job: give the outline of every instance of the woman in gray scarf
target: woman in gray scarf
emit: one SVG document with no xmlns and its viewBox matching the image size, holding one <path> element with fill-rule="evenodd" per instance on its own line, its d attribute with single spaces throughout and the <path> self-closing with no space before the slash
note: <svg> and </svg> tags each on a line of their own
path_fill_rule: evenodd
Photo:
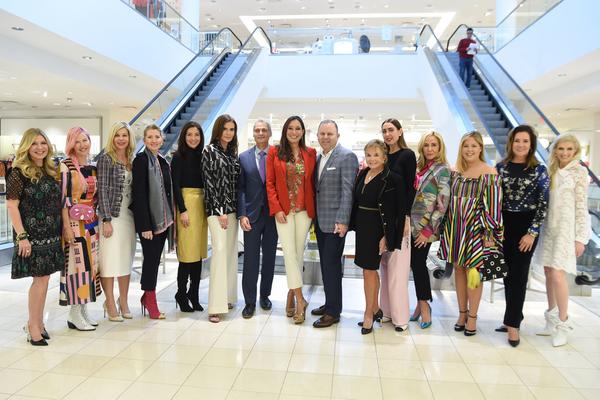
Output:
<svg viewBox="0 0 600 400">
<path fill-rule="evenodd" d="M 132 186 L 132 195 L 133 199 L 131 207 L 134 214 L 135 227 L 140 239 L 143 255 L 141 282 L 141 287 L 144 293 L 140 300 L 143 312 L 147 310 L 151 319 L 164 319 L 165 315 L 158 308 L 155 291 L 160 260 L 169 229 L 173 224 L 173 213 L 171 180 L 169 164 L 160 154 L 159 150 L 163 143 L 163 137 L 160 128 L 155 125 L 149 125 L 144 130 L 144 138 L 145 150 L 137 154 L 132 166 L 133 181 Z"/>
</svg>

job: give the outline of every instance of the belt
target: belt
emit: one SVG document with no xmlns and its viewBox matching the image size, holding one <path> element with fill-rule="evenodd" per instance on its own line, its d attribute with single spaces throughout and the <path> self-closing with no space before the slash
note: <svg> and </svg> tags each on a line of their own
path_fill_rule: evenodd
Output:
<svg viewBox="0 0 600 400">
<path fill-rule="evenodd" d="M 379 209 L 377 208 L 373 208 L 361 206 L 358 206 L 358 208 L 363 210 L 370 211 L 379 211 Z"/>
</svg>

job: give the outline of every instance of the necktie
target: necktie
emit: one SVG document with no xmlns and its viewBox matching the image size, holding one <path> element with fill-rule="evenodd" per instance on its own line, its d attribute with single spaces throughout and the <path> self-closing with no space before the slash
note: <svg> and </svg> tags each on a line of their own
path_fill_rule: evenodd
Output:
<svg viewBox="0 0 600 400">
<path fill-rule="evenodd" d="M 264 151 L 260 151 L 259 154 L 259 173 L 263 182 L 264 183 L 266 179 L 266 174 L 265 155 L 266 155 Z"/>
</svg>

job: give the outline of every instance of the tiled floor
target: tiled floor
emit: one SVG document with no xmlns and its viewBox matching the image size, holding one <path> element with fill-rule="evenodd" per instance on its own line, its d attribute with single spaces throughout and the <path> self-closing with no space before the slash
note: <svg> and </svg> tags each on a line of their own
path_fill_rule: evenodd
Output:
<svg viewBox="0 0 600 400">
<path fill-rule="evenodd" d="M 56 275 L 48 296 L 47 327 L 52 337 L 48 348 L 34 348 L 27 343 L 21 328 L 26 318 L 27 280 L 10 281 L 8 268 L 0 268 L 0 399 L 64 398 L 69 399 L 211 399 L 382 399 L 570 399 L 600 399 L 600 318 L 575 302 L 571 303 L 571 316 L 575 326 L 569 345 L 555 349 L 548 338 L 536 337 L 533 333 L 543 325 L 544 296 L 530 292 L 520 346 L 515 350 L 507 344 L 504 335 L 493 332 L 501 319 L 503 308 L 502 293 L 496 293 L 496 303 L 490 303 L 487 289 L 479 313 L 478 335 L 469 339 L 451 329 L 457 313 L 454 292 L 435 291 L 433 305 L 434 319 L 432 328 L 424 331 L 412 322 L 408 332 L 398 333 L 388 324 L 376 327 L 374 334 L 362 336 L 356 323 L 361 320 L 363 303 L 362 280 L 344 280 L 345 302 L 342 322 L 334 328 L 318 330 L 311 327 L 312 318 L 300 327 L 284 316 L 285 280 L 282 276 L 275 277 L 272 312 L 259 311 L 250 321 L 241 319 L 242 300 L 221 324 L 207 322 L 207 312 L 188 314 L 177 312 L 173 300 L 175 267 L 169 263 L 167 274 L 159 276 L 159 302 L 168 319 L 156 322 L 140 316 L 139 285 L 133 282 L 130 300 L 135 319 L 121 323 L 103 321 L 94 333 L 68 330 L 65 323 L 67 309 L 57 306 Z M 322 287 L 306 287 L 305 292 L 310 301 L 309 309 L 322 303 Z M 102 320 L 101 302 L 91 306 L 92 314 Z M 207 282 L 203 281 L 201 290 L 205 304 Z"/>
</svg>

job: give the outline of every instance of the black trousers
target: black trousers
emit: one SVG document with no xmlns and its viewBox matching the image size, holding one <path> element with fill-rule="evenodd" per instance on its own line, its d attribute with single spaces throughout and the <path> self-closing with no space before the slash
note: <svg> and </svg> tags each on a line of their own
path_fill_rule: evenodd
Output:
<svg viewBox="0 0 600 400">
<path fill-rule="evenodd" d="M 156 288 L 158 271 L 164 246 L 167 236 L 167 231 L 157 235 L 153 235 L 153 239 L 149 240 L 142 237 L 141 232 L 139 236 L 142 248 L 143 258 L 141 280 L 141 288 L 145 291 L 154 291 Z"/>
<path fill-rule="evenodd" d="M 343 271 L 342 258 L 345 241 L 345 236 L 341 237 L 337 234 L 322 232 L 318 224 L 318 220 L 315 220 L 315 229 L 319 253 L 320 263 L 325 295 L 325 314 L 339 319 L 342 309 L 342 285 Z"/>
<path fill-rule="evenodd" d="M 412 270 L 417 300 L 430 301 L 432 300 L 431 287 L 428 269 L 426 263 L 431 243 L 427 243 L 426 246 L 419 248 L 415 246 L 414 238 L 411 238 L 411 270 Z"/>
<path fill-rule="evenodd" d="M 535 211 L 527 212 L 517 212 L 503 211 L 504 231 L 504 237 L 503 248 L 505 260 L 508 267 L 508 275 L 504 279 L 506 306 L 503 324 L 510 327 L 519 328 L 521 322 L 524 317 L 522 312 L 526 294 L 526 289 L 532 256 L 537 244 L 537 237 L 530 252 L 521 252 L 519 249 L 519 243 L 521 239 L 527 232 L 535 215 Z"/>
<path fill-rule="evenodd" d="M 259 271 L 261 276 L 260 289 L 260 297 L 267 297 L 271 294 L 278 236 L 274 217 L 269 216 L 267 212 L 267 208 L 263 207 L 261 214 L 257 221 L 251 224 L 252 230 L 243 233 L 244 239 L 244 258 L 243 263 L 242 286 L 243 293 L 246 304 L 256 304 L 257 292 L 257 286 Z M 262 268 L 260 261 L 260 255 L 262 249 Z"/>
</svg>

